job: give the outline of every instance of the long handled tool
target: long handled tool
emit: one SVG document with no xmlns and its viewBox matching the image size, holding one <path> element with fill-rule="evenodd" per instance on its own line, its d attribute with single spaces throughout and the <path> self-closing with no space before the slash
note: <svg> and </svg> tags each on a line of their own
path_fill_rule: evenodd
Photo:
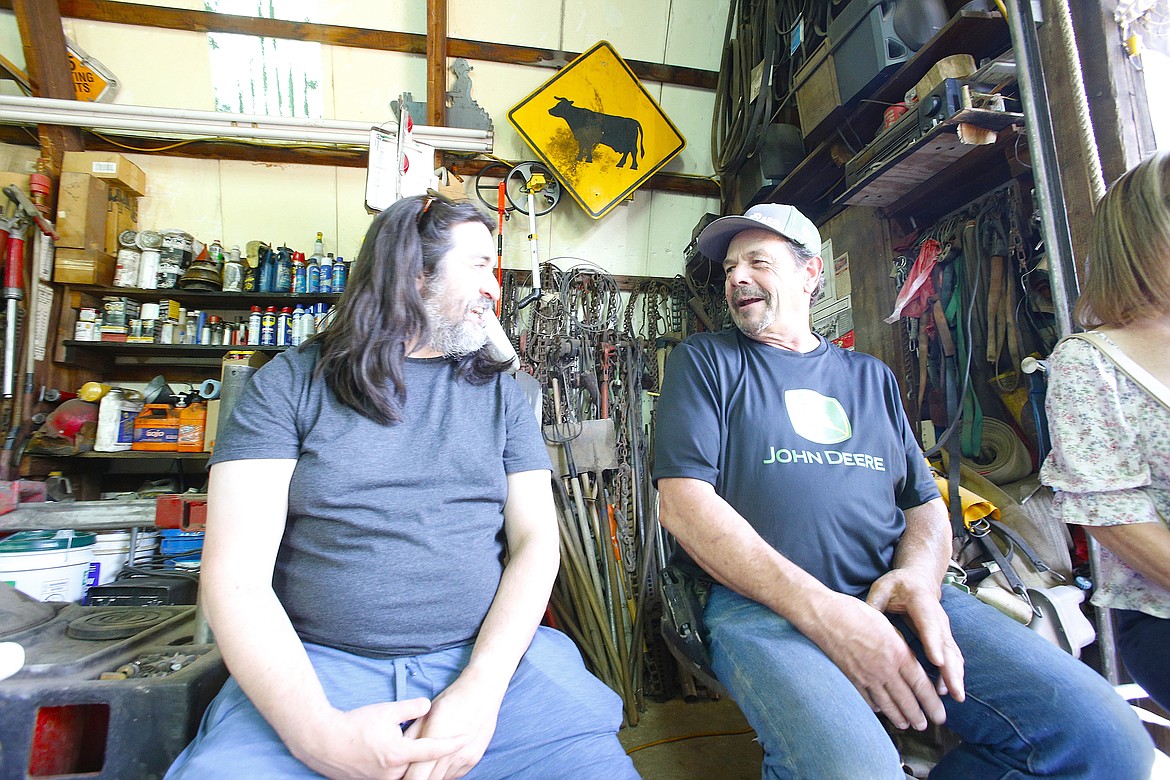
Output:
<svg viewBox="0 0 1170 780">
<path fill-rule="evenodd" d="M 0 385 L 7 433 L 4 448 L 6 454 L 13 449 L 19 422 L 14 400 L 17 369 L 17 337 L 20 303 L 24 296 L 24 270 L 26 234 L 29 227 L 34 223 L 48 236 L 57 239 L 52 223 L 45 219 L 19 188 L 9 185 L 2 189 L 13 207 L 0 221 L 0 228 L 4 229 L 6 244 L 4 248 L 5 265 L 3 279 L 3 296 L 5 300 L 5 334 L 3 375 Z M 4 457 L 0 465 L 0 479 L 10 479 L 12 467 L 9 457 Z"/>
<path fill-rule="evenodd" d="M 541 298 L 541 287 L 539 249 L 536 217 L 546 214 L 554 208 L 559 201 L 561 189 L 551 170 L 537 162 L 524 162 L 516 165 L 508 173 L 504 181 L 507 196 L 513 207 L 527 215 L 529 224 L 529 249 L 532 278 L 532 291 L 517 304 L 521 309 Z M 518 196 L 523 194 L 523 206 L 512 197 L 512 188 L 516 190 Z"/>
</svg>

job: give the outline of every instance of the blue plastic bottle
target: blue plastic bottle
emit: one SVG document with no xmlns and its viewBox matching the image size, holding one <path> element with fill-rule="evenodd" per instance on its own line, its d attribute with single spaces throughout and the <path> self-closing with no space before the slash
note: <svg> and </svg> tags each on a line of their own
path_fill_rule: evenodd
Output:
<svg viewBox="0 0 1170 780">
<path fill-rule="evenodd" d="M 348 270 L 348 266 L 342 257 L 338 256 L 333 266 L 333 292 L 338 293 L 343 293 L 347 284 Z"/>
<path fill-rule="evenodd" d="M 273 286 L 269 291 L 280 293 L 290 293 L 292 290 L 292 263 L 291 250 L 287 247 L 280 247 L 277 251 L 277 256 L 275 278 Z"/>
</svg>

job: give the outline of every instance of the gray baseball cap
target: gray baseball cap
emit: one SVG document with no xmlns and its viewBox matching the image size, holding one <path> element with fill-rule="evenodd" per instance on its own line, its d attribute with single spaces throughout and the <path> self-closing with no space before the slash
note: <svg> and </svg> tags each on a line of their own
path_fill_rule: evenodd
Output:
<svg viewBox="0 0 1170 780">
<path fill-rule="evenodd" d="M 751 207 L 743 216 L 726 216 L 713 221 L 703 230 L 698 239 L 698 247 L 701 253 L 720 266 L 726 257 L 728 246 L 736 234 L 749 229 L 762 229 L 791 240 L 800 245 L 813 255 L 819 255 L 822 244 L 818 228 L 794 206 L 778 204 L 762 204 Z"/>
</svg>

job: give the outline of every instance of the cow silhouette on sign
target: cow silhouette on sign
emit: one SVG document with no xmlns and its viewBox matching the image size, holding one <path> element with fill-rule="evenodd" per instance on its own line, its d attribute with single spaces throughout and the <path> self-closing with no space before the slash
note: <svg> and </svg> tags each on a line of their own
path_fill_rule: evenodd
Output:
<svg viewBox="0 0 1170 780">
<path fill-rule="evenodd" d="M 557 96 L 557 103 L 549 109 L 549 114 L 565 120 L 578 146 L 576 161 L 592 162 L 594 148 L 600 144 L 610 147 L 614 152 L 621 155 L 616 167 L 624 167 L 628 158 L 630 162 L 630 170 L 638 170 L 639 152 L 644 158 L 643 135 L 641 124 L 636 119 L 606 114 L 575 106 L 571 100 Z"/>
</svg>

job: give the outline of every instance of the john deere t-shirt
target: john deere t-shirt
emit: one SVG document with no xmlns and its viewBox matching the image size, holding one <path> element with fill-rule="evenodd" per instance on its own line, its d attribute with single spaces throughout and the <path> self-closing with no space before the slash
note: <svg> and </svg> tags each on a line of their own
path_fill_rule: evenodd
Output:
<svg viewBox="0 0 1170 780">
<path fill-rule="evenodd" d="M 904 510 L 924 503 L 939 495 L 901 405 L 896 382 L 888 368 L 874 357 L 842 350 L 824 341 L 810 353 L 798 353 L 760 344 L 735 331 L 695 335 L 674 350 L 667 364 L 657 416 L 653 478 L 695 478 L 709 483 L 780 553 L 835 591 L 857 596 L 864 594 L 875 579 L 891 569 L 895 547 L 905 528 Z"/>
</svg>

